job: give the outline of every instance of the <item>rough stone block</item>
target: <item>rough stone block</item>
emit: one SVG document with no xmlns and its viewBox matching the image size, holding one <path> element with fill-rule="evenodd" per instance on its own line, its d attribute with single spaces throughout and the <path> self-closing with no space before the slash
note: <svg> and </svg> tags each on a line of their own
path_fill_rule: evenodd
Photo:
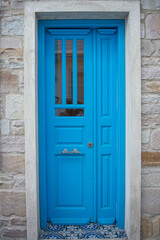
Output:
<svg viewBox="0 0 160 240">
<path fill-rule="evenodd" d="M 17 35 L 21 36 L 23 35 L 24 25 L 24 19 L 23 17 L 15 16 L 10 16 L 12 17 L 4 18 L 2 20 L 2 27 L 1 25 L 2 31 L 2 35 L 6 35 L 11 36 Z"/>
<path fill-rule="evenodd" d="M 24 0 L 11 0 L 11 7 L 14 9 L 23 9 L 24 7 Z"/>
<path fill-rule="evenodd" d="M 154 237 L 159 236 L 160 239 L 160 216 L 154 216 L 156 217 L 152 218 L 153 226 L 153 235 Z"/>
<path fill-rule="evenodd" d="M 160 153 L 158 152 L 142 152 L 142 165 L 145 166 L 160 166 Z"/>
<path fill-rule="evenodd" d="M 141 112 L 144 114 L 160 114 L 160 104 L 142 104 L 142 108 Z"/>
<path fill-rule="evenodd" d="M 24 75 L 23 71 L 20 71 L 19 74 L 19 90 L 20 92 L 24 92 Z"/>
<path fill-rule="evenodd" d="M 3 37 L 5 36 L 1 37 L 0 41 L 0 45 L 2 49 L 10 49 L 10 48 L 12 49 L 17 48 L 22 49 L 22 39 L 19 37 L 14 37 L 16 36 L 12 37 L 5 37 L 7 36 Z"/>
<path fill-rule="evenodd" d="M 144 144 L 149 142 L 150 134 L 150 129 L 142 129 L 142 143 Z"/>
<path fill-rule="evenodd" d="M 0 97 L 0 115 L 1 119 L 5 118 L 5 98 L 4 97 Z"/>
<path fill-rule="evenodd" d="M 17 135 L 23 135 L 24 133 L 24 121 L 19 121 L 21 120 L 17 121 L 19 120 L 15 121 L 12 121 L 11 124 L 11 130 L 12 134 Z"/>
<path fill-rule="evenodd" d="M 141 38 L 144 38 L 145 34 L 144 24 L 141 24 Z"/>
<path fill-rule="evenodd" d="M 0 7 L 4 9 L 6 7 L 8 7 L 9 3 L 9 1 L 7 0 L 1 0 L 0 5 Z"/>
<path fill-rule="evenodd" d="M 20 226 L 26 226 L 26 219 L 24 218 L 12 218 L 11 221 L 12 226 L 13 225 Z"/>
<path fill-rule="evenodd" d="M 142 167 L 142 176 L 141 180 L 142 184 L 142 187 L 160 187 L 160 166 L 158 166 L 152 167 L 148 166 L 146 167 Z M 160 154 L 159 155 L 160 157 Z"/>
<path fill-rule="evenodd" d="M 1 172 L 0 177 L 0 181 L 11 181 L 13 178 L 13 176 L 5 173 L 2 174 Z"/>
<path fill-rule="evenodd" d="M 4 189 L 2 190 L 6 189 L 4 190 L 11 189 L 13 188 L 13 183 L 8 183 L 0 182 L 0 189 Z"/>
<path fill-rule="evenodd" d="M 145 94 L 147 95 L 142 95 L 141 101 L 142 100 L 141 102 L 144 103 L 160 103 L 160 95 L 158 94 Z"/>
<path fill-rule="evenodd" d="M 0 69 L 6 69 L 7 67 L 7 63 L 5 59 L 0 59 Z"/>
<path fill-rule="evenodd" d="M 142 233 L 143 237 L 149 237 L 153 236 L 153 226 L 152 219 L 149 217 L 142 216 L 141 221 L 141 225 Z"/>
<path fill-rule="evenodd" d="M 149 39 L 160 39 L 160 14 L 149 14 L 146 18 L 146 38 Z"/>
<path fill-rule="evenodd" d="M 11 69 L 20 69 L 24 67 L 23 60 L 23 58 L 13 58 L 15 59 L 12 58 L 8 60 L 10 61 L 9 62 L 8 67 Z"/>
<path fill-rule="evenodd" d="M 160 150 L 160 129 L 156 129 L 156 130 L 152 132 L 151 137 L 151 146 L 153 149 Z"/>
<path fill-rule="evenodd" d="M 4 120 L 0 120 L 0 123 L 1 135 L 8 135 L 9 133 L 9 120 L 3 119 Z"/>
<path fill-rule="evenodd" d="M 155 50 L 154 46 L 150 40 L 142 40 L 141 43 L 141 52 L 142 56 L 151 56 L 152 54 Z"/>
<path fill-rule="evenodd" d="M 160 40 L 158 43 L 158 55 L 160 55 Z"/>
<path fill-rule="evenodd" d="M 25 171 L 25 155 L 23 154 L 16 155 L 6 154 L 1 154 L 0 159 L 0 169 L 2 172 L 11 173 L 24 173 Z"/>
<path fill-rule="evenodd" d="M 9 224 L 9 220 L 3 219 L 4 218 L 0 219 L 0 228 L 1 228 L 8 225 Z"/>
<path fill-rule="evenodd" d="M 10 72 L 6 72 L 6 71 L 4 72 L 0 72 L 0 80 L 1 78 L 0 91 L 2 93 L 17 92 L 18 90 L 18 75 L 14 74 Z"/>
<path fill-rule="evenodd" d="M 23 175 L 21 176 L 15 176 L 14 178 L 14 182 L 13 189 L 21 190 L 25 190 L 25 176 Z"/>
<path fill-rule="evenodd" d="M 3 237 L 7 237 L 10 238 L 8 237 L 16 239 L 21 238 L 26 238 L 27 236 L 27 232 L 25 227 L 25 229 L 21 229 L 17 228 L 19 229 L 15 228 L 5 228 L 3 231 Z"/>
<path fill-rule="evenodd" d="M 160 116 L 158 115 L 153 115 L 149 116 L 143 115 L 142 118 L 142 125 L 145 126 L 153 126 L 153 127 L 157 125 L 160 125 Z"/>
<path fill-rule="evenodd" d="M 9 136 L 7 137 L 2 137 L 0 143 L 0 152 L 5 153 L 24 153 L 24 137 L 22 136 L 18 136 L 12 137 L 14 136 Z"/>
<path fill-rule="evenodd" d="M 154 93 L 159 92 L 160 92 L 160 83 L 158 82 L 149 82 L 151 83 L 147 83 L 146 86 L 146 90 L 150 91 L 148 92 L 154 92 L 152 93 L 156 92 Z"/>
<path fill-rule="evenodd" d="M 6 118 L 13 119 L 23 119 L 24 117 L 24 111 L 23 100 L 23 96 L 21 95 L 10 95 L 6 96 Z"/>
<path fill-rule="evenodd" d="M 151 10 L 160 9 L 160 1 L 158 0 L 141 0 L 142 4 L 142 8 L 147 10 Z"/>
<path fill-rule="evenodd" d="M 153 188 L 155 189 L 147 188 L 142 188 L 142 199 L 141 203 L 142 202 L 141 206 L 142 210 L 142 213 L 156 215 L 160 215 L 160 188 Z"/>
<path fill-rule="evenodd" d="M 149 65 L 160 65 L 160 58 L 158 57 L 154 57 L 156 56 L 152 57 L 148 57 L 150 58 L 146 57 L 142 57 L 141 60 L 142 58 L 141 64 L 142 62 L 142 66 Z"/>
<path fill-rule="evenodd" d="M 0 55 L 3 57 L 9 58 L 10 57 L 22 57 L 23 56 L 23 52 L 21 48 L 0 48 Z"/>
<path fill-rule="evenodd" d="M 145 143 L 147 144 L 141 144 L 141 151 L 145 152 L 146 151 L 149 149 L 149 143 Z"/>
<path fill-rule="evenodd" d="M 142 67 L 142 79 L 148 79 L 153 80 L 160 79 L 160 67 L 158 66 L 151 66 L 147 67 Z"/>
<path fill-rule="evenodd" d="M 25 193 L 23 192 L 0 192 L 0 198 L 1 214 L 4 216 L 9 216 L 14 215 L 22 217 L 25 217 L 26 215 L 25 208 L 26 210 L 25 201 Z"/>
</svg>

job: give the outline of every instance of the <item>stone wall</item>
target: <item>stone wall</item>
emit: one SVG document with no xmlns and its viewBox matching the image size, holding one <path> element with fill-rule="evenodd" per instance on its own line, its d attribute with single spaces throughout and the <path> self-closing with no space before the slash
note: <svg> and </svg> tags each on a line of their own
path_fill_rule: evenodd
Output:
<svg viewBox="0 0 160 240">
<path fill-rule="evenodd" d="M 0 60 L 0 76 L 1 80 L 0 91 L 1 95 L 0 99 L 1 105 L 1 118 L 0 122 L 1 128 L 1 136 L 0 156 L 1 154 L 0 163 L 0 210 L 0 239 L 6 239 L 10 238 L 21 239 L 26 238 L 26 224 L 25 201 L 25 171 L 24 164 L 25 166 L 24 143 L 24 119 L 23 96 L 23 25 L 24 17 L 23 4 L 19 1 L 11 1 L 1 0 L 1 29 L 0 52 L 1 53 Z"/>
<path fill-rule="evenodd" d="M 142 31 L 141 36 L 141 50 L 142 59 L 141 57 L 142 65 L 142 230 L 141 239 L 152 239 L 156 240 L 160 239 L 160 0 L 142 0 L 141 5 L 141 26 Z"/>
<path fill-rule="evenodd" d="M 23 50 L 24 0 L 1 0 L 1 11 L 0 15 L 1 19 L 0 64 L 0 76 L 1 80 L 0 91 L 1 95 L 0 99 L 1 103 L 1 118 L 0 123 L 1 124 L 0 169 L 0 239 L 26 239 L 26 233 L 25 193 L 25 176 L 24 131 L 23 84 Z M 141 0 L 141 22 L 142 62 L 142 230 L 141 239 L 152 239 L 156 240 L 160 239 L 160 0 Z"/>
</svg>

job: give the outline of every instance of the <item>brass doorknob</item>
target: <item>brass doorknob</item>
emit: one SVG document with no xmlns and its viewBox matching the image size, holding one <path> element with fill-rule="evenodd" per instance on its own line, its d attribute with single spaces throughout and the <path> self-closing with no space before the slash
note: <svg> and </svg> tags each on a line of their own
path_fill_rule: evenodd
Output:
<svg viewBox="0 0 160 240">
<path fill-rule="evenodd" d="M 93 147 L 93 143 L 89 142 L 88 145 L 89 148 L 92 148 Z"/>
</svg>

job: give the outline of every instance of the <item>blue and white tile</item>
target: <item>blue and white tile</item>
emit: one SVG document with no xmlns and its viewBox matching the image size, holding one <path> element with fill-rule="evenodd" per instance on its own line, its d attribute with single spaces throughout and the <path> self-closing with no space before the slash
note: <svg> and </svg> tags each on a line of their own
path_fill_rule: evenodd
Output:
<svg viewBox="0 0 160 240">
<path fill-rule="evenodd" d="M 48 224 L 46 230 L 41 231 L 40 238 L 41 239 L 102 239 L 125 238 L 127 237 L 125 231 L 123 230 L 117 229 L 119 228 L 115 225 L 101 225 L 93 223 L 91 223 L 87 225 L 54 225 Z"/>
</svg>

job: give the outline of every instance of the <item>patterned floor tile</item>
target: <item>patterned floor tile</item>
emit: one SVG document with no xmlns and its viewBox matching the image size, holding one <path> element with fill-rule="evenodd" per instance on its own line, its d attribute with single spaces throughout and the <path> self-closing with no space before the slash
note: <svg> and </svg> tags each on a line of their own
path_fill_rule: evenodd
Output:
<svg viewBox="0 0 160 240">
<path fill-rule="evenodd" d="M 121 238 L 125 238 L 127 237 L 125 231 L 123 230 L 117 229 L 119 228 L 115 225 L 101 225 L 93 223 L 91 223 L 87 225 L 54 225 L 48 224 L 46 230 L 41 230 L 40 237 L 40 239 L 111 239 L 115 238 L 116 239 Z"/>
</svg>

